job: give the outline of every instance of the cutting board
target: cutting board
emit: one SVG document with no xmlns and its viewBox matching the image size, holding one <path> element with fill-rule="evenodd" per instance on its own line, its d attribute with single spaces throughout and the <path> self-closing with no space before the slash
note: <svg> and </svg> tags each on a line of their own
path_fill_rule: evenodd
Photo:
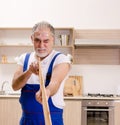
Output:
<svg viewBox="0 0 120 125">
<path fill-rule="evenodd" d="M 69 76 L 68 79 L 66 79 L 64 87 L 64 96 L 78 96 L 82 95 L 82 91 L 83 77 L 81 76 Z"/>
</svg>

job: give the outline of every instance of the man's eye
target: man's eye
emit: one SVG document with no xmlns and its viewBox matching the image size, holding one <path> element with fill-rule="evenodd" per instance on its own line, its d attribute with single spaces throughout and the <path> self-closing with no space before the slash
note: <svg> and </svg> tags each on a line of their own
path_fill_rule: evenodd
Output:
<svg viewBox="0 0 120 125">
<path fill-rule="evenodd" d="M 35 42 L 39 42 L 40 40 L 36 38 L 37 39 L 34 39 Z"/>
<path fill-rule="evenodd" d="M 43 43 L 48 43 L 49 41 L 49 39 L 47 39 L 43 41 L 45 42 Z"/>
</svg>

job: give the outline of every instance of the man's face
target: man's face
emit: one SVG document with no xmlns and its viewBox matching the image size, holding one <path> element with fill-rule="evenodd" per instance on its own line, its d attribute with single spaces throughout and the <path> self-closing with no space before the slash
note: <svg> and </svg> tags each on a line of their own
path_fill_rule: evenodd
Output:
<svg viewBox="0 0 120 125">
<path fill-rule="evenodd" d="M 43 29 L 39 30 L 41 29 L 36 30 L 32 36 L 31 37 L 32 41 L 34 45 L 34 50 L 35 48 L 36 55 L 42 58 L 44 58 L 50 54 L 52 50 L 54 42 L 54 39 L 53 34 L 51 34 L 50 30 L 47 28 Z"/>
</svg>

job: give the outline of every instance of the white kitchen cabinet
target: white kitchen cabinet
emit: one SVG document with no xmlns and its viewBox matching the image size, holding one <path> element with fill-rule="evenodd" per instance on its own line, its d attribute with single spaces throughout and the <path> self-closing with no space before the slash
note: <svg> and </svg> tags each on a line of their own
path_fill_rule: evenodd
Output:
<svg viewBox="0 0 120 125">
<path fill-rule="evenodd" d="M 76 100 L 72 99 L 74 100 L 65 99 L 65 105 L 66 103 L 64 110 L 64 125 L 81 125 L 81 101 L 80 100 Z"/>
<path fill-rule="evenodd" d="M 120 125 L 120 101 L 115 101 L 115 105 L 114 116 L 114 125 Z"/>
</svg>

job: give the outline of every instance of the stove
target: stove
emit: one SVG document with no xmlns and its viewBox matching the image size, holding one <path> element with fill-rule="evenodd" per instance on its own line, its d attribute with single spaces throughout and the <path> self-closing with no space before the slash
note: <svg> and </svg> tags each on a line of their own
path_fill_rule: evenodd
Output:
<svg viewBox="0 0 120 125">
<path fill-rule="evenodd" d="M 107 94 L 95 93 L 88 93 L 87 96 L 92 97 L 114 97 L 114 94 Z"/>
<path fill-rule="evenodd" d="M 114 104 L 115 106 L 113 98 L 117 96 L 114 94 L 98 93 L 87 93 L 85 96 L 86 98 L 82 100 L 82 125 L 114 125 Z"/>
<path fill-rule="evenodd" d="M 117 95 L 112 94 L 98 93 L 88 93 L 84 96 L 86 97 L 90 97 L 83 100 L 82 101 L 82 125 L 114 125 L 114 102 L 113 98 Z"/>
<path fill-rule="evenodd" d="M 90 99 L 86 99 L 82 100 L 82 125 L 114 125 L 114 101 L 112 100 L 106 100 L 92 99 L 94 100 Z M 99 95 L 97 94 L 97 96 L 101 96 Z M 109 96 L 108 94 L 107 96 Z M 96 97 L 96 94 L 95 95 Z M 106 97 L 106 94 L 105 95 Z M 111 97 L 111 94 L 110 95 Z"/>
</svg>

